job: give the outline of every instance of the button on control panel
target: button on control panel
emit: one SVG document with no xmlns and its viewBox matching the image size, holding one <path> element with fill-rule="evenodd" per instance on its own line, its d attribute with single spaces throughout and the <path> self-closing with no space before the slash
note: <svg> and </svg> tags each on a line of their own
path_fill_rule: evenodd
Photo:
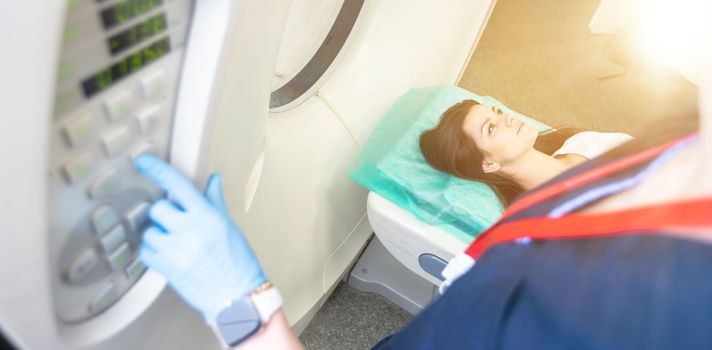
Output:
<svg viewBox="0 0 712 350">
<path fill-rule="evenodd" d="M 108 255 L 108 259 L 110 264 L 113 268 L 118 270 L 123 268 L 128 265 L 130 261 L 132 253 L 128 244 L 129 243 L 124 243 L 115 250 Z"/>
<path fill-rule="evenodd" d="M 99 261 L 99 257 L 97 253 L 94 249 L 87 249 L 78 256 L 75 260 L 70 266 L 67 272 L 67 280 L 71 283 L 77 282 L 82 280 L 88 273 L 92 271 Z"/>
<path fill-rule="evenodd" d="M 106 196 L 109 196 L 113 193 L 118 190 L 121 184 L 120 177 L 117 169 L 108 169 L 96 179 L 89 189 L 90 196 L 93 198 L 98 198 Z"/>
<path fill-rule="evenodd" d="M 141 80 L 141 89 L 144 97 L 148 100 L 154 99 L 159 97 L 164 94 L 167 86 L 166 81 L 165 72 L 161 70 L 156 70 Z"/>
<path fill-rule="evenodd" d="M 67 178 L 70 183 L 75 183 L 79 182 L 84 179 L 92 172 L 96 165 L 96 160 L 92 152 L 86 152 L 81 154 L 74 159 L 68 162 L 64 167 L 64 172 Z"/>
<path fill-rule="evenodd" d="M 105 105 L 106 111 L 109 117 L 113 121 L 117 121 L 126 118 L 130 116 L 132 111 L 136 104 L 131 91 L 126 89 L 117 92 L 106 100 Z"/>
<path fill-rule="evenodd" d="M 126 274 L 128 278 L 132 280 L 140 276 L 146 269 L 146 267 L 142 264 L 140 260 L 137 259 L 129 265 L 126 269 Z"/>
<path fill-rule="evenodd" d="M 136 120 L 139 131 L 143 134 L 147 134 L 154 130 L 160 122 L 161 116 L 161 105 L 153 105 L 144 109 L 137 114 Z"/>
<path fill-rule="evenodd" d="M 85 114 L 78 117 L 67 124 L 64 129 L 64 133 L 67 140 L 72 147 L 78 148 L 89 144 L 96 133 L 96 117 L 91 114 Z"/>
<path fill-rule="evenodd" d="M 120 220 L 119 216 L 116 210 L 112 207 L 108 205 L 104 205 L 96 209 L 93 214 L 93 224 L 97 234 L 102 235 L 108 232 L 113 227 L 119 224 Z"/>
<path fill-rule="evenodd" d="M 117 225 L 105 236 L 101 238 L 101 244 L 105 252 L 110 252 L 114 251 L 127 240 L 126 232 L 123 225 Z"/>
<path fill-rule="evenodd" d="M 131 230 L 138 230 L 146 221 L 150 204 L 149 202 L 143 202 L 138 204 L 129 210 L 125 218 L 128 223 Z"/>
<path fill-rule="evenodd" d="M 114 156 L 120 153 L 126 149 L 130 144 L 130 137 L 131 137 L 129 128 L 125 126 L 116 129 L 111 131 L 103 140 L 103 145 L 107 156 Z"/>
</svg>

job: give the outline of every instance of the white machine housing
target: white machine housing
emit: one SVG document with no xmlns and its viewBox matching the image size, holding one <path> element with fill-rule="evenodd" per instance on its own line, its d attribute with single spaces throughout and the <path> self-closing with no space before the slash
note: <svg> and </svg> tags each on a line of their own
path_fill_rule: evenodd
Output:
<svg viewBox="0 0 712 350">
<path fill-rule="evenodd" d="M 303 329 L 350 266 L 372 232 L 366 217 L 366 191 L 349 180 L 346 175 L 367 135 L 392 102 L 411 87 L 456 83 L 493 8 L 492 0 L 406 1 L 364 1 L 343 46 L 316 82 L 292 105 L 269 112 L 271 93 L 297 74 L 329 38 L 330 21 L 350 0 L 329 7 L 316 0 L 195 0 L 189 14 L 185 52 L 182 59 L 163 58 L 117 83 L 116 87 L 139 84 L 133 92 L 136 97 L 144 93 L 141 81 L 152 77 L 156 69 L 176 72 L 175 78 L 167 79 L 166 98 L 176 89 L 175 103 L 166 103 L 166 119 L 158 131 L 171 141 L 154 151 L 166 157 L 200 186 L 210 172 L 219 171 L 225 178 L 225 195 L 233 216 L 244 230 L 266 272 L 284 294 L 286 315 L 297 331 Z M 52 217 L 78 221 L 86 211 L 64 200 L 65 195 L 54 191 L 54 180 L 66 184 L 65 158 L 55 153 L 67 145 L 64 113 L 74 116 L 79 107 L 101 111 L 103 100 L 116 92 L 112 87 L 66 110 L 54 108 L 62 69 L 62 51 L 69 7 L 89 8 L 97 12 L 121 2 L 116 0 L 76 0 L 43 4 L 41 9 L 33 2 L 1 2 L 0 27 L 6 35 L 0 85 L 4 115 L 0 132 L 0 159 L 5 165 L 0 176 L 0 229 L 3 233 L 0 272 L 6 287 L 0 289 L 0 328 L 4 336 L 21 349 L 196 349 L 219 348 L 218 343 L 198 315 L 187 307 L 166 285 L 162 277 L 149 270 L 128 280 L 133 286 L 117 293 L 106 305 L 75 317 L 63 316 L 67 298 L 57 296 L 64 268 L 60 262 L 72 229 L 61 239 L 51 236 L 54 229 L 64 230 L 64 224 L 52 225 Z M 286 39 L 312 37 L 311 46 L 282 43 L 284 32 Z M 321 26 L 305 26 L 313 9 L 320 9 Z M 100 286 L 81 292 L 82 306 L 101 290 Z M 108 157 L 114 160 L 134 155 L 132 146 Z M 87 236 L 98 251 L 104 248 L 101 236 Z M 152 0 L 167 8 L 187 0 Z M 82 249 L 66 253 L 69 261 L 82 253 Z M 128 247 L 134 251 L 138 241 L 136 237 Z M 98 152 L 111 153 L 100 143 Z M 57 210 L 65 210 L 70 214 L 56 216 Z M 80 185 L 90 185 L 90 174 Z M 156 191 L 144 200 L 156 199 Z"/>
</svg>

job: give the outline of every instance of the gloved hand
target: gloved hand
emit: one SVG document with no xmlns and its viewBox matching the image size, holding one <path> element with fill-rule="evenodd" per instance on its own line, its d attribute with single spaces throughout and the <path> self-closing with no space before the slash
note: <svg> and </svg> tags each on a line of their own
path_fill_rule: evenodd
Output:
<svg viewBox="0 0 712 350">
<path fill-rule="evenodd" d="M 142 154 L 134 163 L 138 171 L 152 180 L 169 194 L 170 200 L 159 200 L 152 205 L 148 213 L 153 224 L 145 232 L 138 256 L 144 264 L 162 274 L 178 294 L 189 304 L 203 314 L 206 323 L 213 323 L 218 313 L 231 301 L 247 294 L 263 284 L 266 280 L 259 263 L 240 229 L 231 220 L 223 199 L 220 174 L 213 174 L 208 181 L 204 196 L 184 177 L 168 164 L 156 157 Z"/>
</svg>

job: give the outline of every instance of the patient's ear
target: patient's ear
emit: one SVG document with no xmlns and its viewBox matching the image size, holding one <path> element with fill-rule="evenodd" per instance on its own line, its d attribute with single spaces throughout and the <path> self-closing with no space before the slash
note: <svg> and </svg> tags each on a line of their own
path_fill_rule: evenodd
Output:
<svg viewBox="0 0 712 350">
<path fill-rule="evenodd" d="M 498 171 L 501 167 L 500 163 L 491 160 L 485 159 L 482 162 L 482 168 L 485 173 L 493 173 Z"/>
</svg>

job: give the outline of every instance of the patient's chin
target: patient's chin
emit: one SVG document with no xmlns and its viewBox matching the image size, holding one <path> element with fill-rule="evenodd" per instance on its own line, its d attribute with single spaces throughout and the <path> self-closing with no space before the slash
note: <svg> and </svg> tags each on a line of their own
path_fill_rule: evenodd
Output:
<svg viewBox="0 0 712 350">
<path fill-rule="evenodd" d="M 539 132 L 534 127 L 527 125 L 525 125 L 520 132 L 520 134 L 527 138 L 529 144 L 532 146 L 534 145 L 539 135 Z"/>
</svg>

